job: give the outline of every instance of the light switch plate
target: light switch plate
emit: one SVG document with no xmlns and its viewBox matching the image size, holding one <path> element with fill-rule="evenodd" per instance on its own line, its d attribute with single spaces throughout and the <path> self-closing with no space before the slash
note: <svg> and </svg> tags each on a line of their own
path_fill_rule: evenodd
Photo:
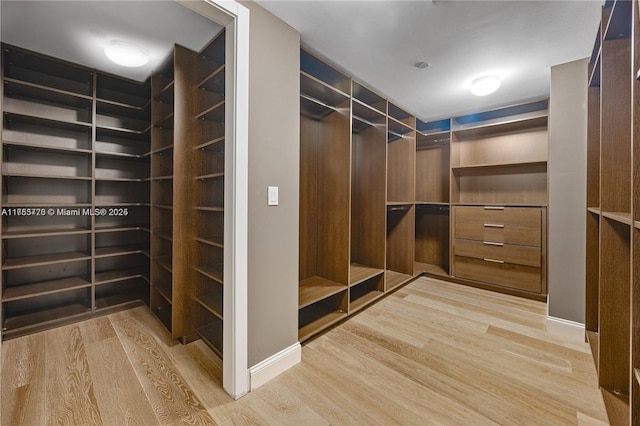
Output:
<svg viewBox="0 0 640 426">
<path fill-rule="evenodd" d="M 268 206 L 277 206 L 278 204 L 278 187 L 273 186 L 269 186 L 268 189 Z"/>
</svg>

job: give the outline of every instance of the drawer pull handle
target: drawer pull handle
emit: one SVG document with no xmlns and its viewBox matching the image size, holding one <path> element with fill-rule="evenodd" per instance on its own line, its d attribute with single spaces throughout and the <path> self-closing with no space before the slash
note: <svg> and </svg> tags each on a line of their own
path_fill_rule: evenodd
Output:
<svg viewBox="0 0 640 426">
<path fill-rule="evenodd" d="M 506 208 L 503 206 L 484 206 L 484 209 L 487 210 L 503 210 Z"/>
<path fill-rule="evenodd" d="M 492 259 L 486 258 L 485 258 L 482 260 L 489 262 L 501 264 L 504 264 L 505 262 L 501 260 Z"/>
<path fill-rule="evenodd" d="M 483 244 L 488 245 L 496 246 L 500 246 L 500 247 L 504 246 L 504 243 L 498 242 L 484 241 Z"/>
<path fill-rule="evenodd" d="M 495 228 L 504 228 L 504 224 L 498 224 L 486 223 L 485 222 L 484 227 Z"/>
</svg>

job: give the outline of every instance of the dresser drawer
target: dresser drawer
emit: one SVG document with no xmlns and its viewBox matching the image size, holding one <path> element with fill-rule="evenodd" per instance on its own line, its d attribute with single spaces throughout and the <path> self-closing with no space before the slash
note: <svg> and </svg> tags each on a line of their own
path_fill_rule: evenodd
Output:
<svg viewBox="0 0 640 426">
<path fill-rule="evenodd" d="M 535 267 L 541 267 L 541 252 L 539 248 L 527 246 L 511 245 L 500 243 L 456 239 L 454 246 L 454 255 L 482 259 L 489 259 L 495 261 L 494 263 L 502 262 Z"/>
<path fill-rule="evenodd" d="M 487 224 L 480 222 L 462 222 L 458 221 L 455 228 L 455 238 L 484 241 L 490 241 L 511 244 L 541 247 L 541 230 L 537 228 L 511 227 L 506 227 L 502 225 L 491 224 Z"/>
<path fill-rule="evenodd" d="M 541 228 L 541 208 L 511 207 L 457 206 L 455 209 L 455 222 L 456 226 L 462 222 L 472 222 L 498 226 L 513 227 Z"/>
<path fill-rule="evenodd" d="M 454 261 L 455 273 L 455 277 L 506 286 L 519 289 L 538 293 L 542 293 L 542 272 L 541 268 L 519 265 L 508 263 L 497 263 L 474 258 L 456 256 Z"/>
</svg>

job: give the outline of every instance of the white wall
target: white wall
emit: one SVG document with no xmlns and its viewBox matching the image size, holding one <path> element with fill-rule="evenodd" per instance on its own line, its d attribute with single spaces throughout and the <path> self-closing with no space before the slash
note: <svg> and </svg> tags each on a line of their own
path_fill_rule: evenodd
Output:
<svg viewBox="0 0 640 426">
<path fill-rule="evenodd" d="M 584 324 L 585 318 L 586 188 L 587 91 L 587 59 L 585 59 L 551 67 L 548 173 L 549 177 L 548 264 L 548 302 L 549 316 Z"/>
</svg>

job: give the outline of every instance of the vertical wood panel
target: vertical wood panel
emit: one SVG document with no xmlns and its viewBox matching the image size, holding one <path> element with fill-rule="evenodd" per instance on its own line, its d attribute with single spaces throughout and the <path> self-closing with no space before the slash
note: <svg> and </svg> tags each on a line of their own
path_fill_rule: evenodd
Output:
<svg viewBox="0 0 640 426">
<path fill-rule="evenodd" d="M 387 213 L 387 246 L 386 269 L 409 275 L 413 275 L 413 267 L 415 252 L 415 206 L 412 205 L 402 210 L 389 210 Z"/>
<path fill-rule="evenodd" d="M 585 296 L 586 309 L 585 316 L 585 327 L 587 331 L 598 332 L 599 312 L 599 238 L 600 216 L 589 212 L 588 211 L 586 221 L 587 225 L 586 234 L 586 273 Z"/>
<path fill-rule="evenodd" d="M 416 191 L 415 202 L 436 202 L 449 203 L 449 198 L 450 150 L 449 143 L 442 142 L 437 144 L 433 144 L 422 148 L 418 147 L 416 154 Z"/>
<path fill-rule="evenodd" d="M 319 135 L 318 148 L 318 210 L 312 213 L 318 219 L 318 275 L 343 284 L 348 284 L 349 263 L 350 181 L 350 159 L 351 155 L 350 140 L 351 131 L 348 101 L 341 106 L 341 111 L 333 113 L 324 119 Z"/>
<path fill-rule="evenodd" d="M 358 263 L 377 268 L 384 269 L 385 255 L 385 173 L 386 133 L 377 127 L 371 127 L 359 134 L 353 134 L 352 139 L 352 186 L 351 227 L 351 263 Z"/>
<path fill-rule="evenodd" d="M 600 207 L 600 87 L 588 87 L 588 115 L 587 138 L 587 207 Z"/>
<path fill-rule="evenodd" d="M 413 203 L 415 199 L 415 130 L 406 134 L 404 138 L 395 140 L 388 143 L 387 160 L 387 201 L 392 202 L 404 202 Z"/>
<path fill-rule="evenodd" d="M 629 391 L 630 369 L 629 367 L 630 311 L 630 229 L 628 225 L 602 218 L 601 223 L 600 246 L 600 274 L 599 363 L 599 385 L 611 391 L 627 395 Z"/>
<path fill-rule="evenodd" d="M 440 266 L 447 274 L 449 270 L 449 209 L 441 209 L 416 208 L 415 255 L 415 261 Z"/>
<path fill-rule="evenodd" d="M 299 248 L 299 279 L 302 280 L 317 275 L 318 266 L 317 265 L 318 235 L 317 218 L 315 214 L 319 209 L 318 200 L 318 159 L 319 127 L 323 124 L 301 114 L 300 121 L 300 183 Z"/>
<path fill-rule="evenodd" d="M 195 311 L 192 299 L 195 293 L 195 270 L 191 267 L 193 261 L 197 256 L 197 246 L 194 241 L 195 235 L 195 212 L 190 206 L 194 205 L 194 196 L 193 185 L 195 175 L 193 141 L 200 139 L 199 127 L 195 117 L 198 113 L 198 98 L 195 87 L 198 77 L 198 54 L 176 44 L 175 49 L 175 64 L 174 147 L 173 230 L 173 287 L 172 334 L 176 337 L 190 339 L 195 333 Z"/>
<path fill-rule="evenodd" d="M 618 40 L 604 40 L 602 47 L 601 115 L 601 207 L 602 211 L 619 212 L 631 212 L 630 200 L 631 188 L 630 182 L 631 170 L 630 126 L 631 120 L 630 84 L 629 71 L 631 67 L 631 58 L 630 39 L 620 39 Z"/>
</svg>

